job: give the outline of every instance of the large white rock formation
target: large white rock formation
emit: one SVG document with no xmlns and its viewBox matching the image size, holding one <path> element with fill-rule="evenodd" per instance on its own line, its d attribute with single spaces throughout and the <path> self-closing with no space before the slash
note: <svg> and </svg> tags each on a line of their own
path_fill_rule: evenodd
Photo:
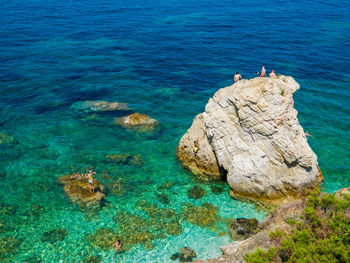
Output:
<svg viewBox="0 0 350 263">
<path fill-rule="evenodd" d="M 297 119 L 297 112 L 294 108 L 293 93 L 299 89 L 299 84 L 291 77 L 283 76 L 276 78 L 256 78 L 248 80 L 242 80 L 232 85 L 217 91 L 207 104 L 204 113 L 199 114 L 194 120 L 192 126 L 182 138 L 177 149 L 177 156 L 187 168 L 197 175 L 224 175 L 227 179 L 233 196 L 254 200 L 264 203 L 279 203 L 285 199 L 305 194 L 319 183 L 322 176 L 318 168 L 317 158 L 309 146 L 304 132 Z M 199 143 L 199 150 L 196 151 L 194 143 L 197 139 Z"/>
</svg>

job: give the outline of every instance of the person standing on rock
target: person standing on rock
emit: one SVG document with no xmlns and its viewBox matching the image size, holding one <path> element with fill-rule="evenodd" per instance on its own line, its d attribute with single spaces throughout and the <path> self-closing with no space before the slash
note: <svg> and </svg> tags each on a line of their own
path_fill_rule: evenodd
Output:
<svg viewBox="0 0 350 263">
<path fill-rule="evenodd" d="M 240 72 L 236 72 L 236 74 L 234 76 L 234 83 L 238 82 L 241 78 L 242 80 L 242 76 L 238 73 Z"/>
<path fill-rule="evenodd" d="M 260 75 L 258 71 L 257 74 L 259 77 L 266 77 L 266 71 L 264 66 L 262 66 L 261 72 Z"/>
<path fill-rule="evenodd" d="M 89 170 L 88 174 L 87 177 L 88 175 L 88 180 L 90 188 L 90 192 L 94 193 L 95 192 L 95 188 L 93 180 L 93 175 L 97 173 L 92 171 L 94 170 Z"/>
<path fill-rule="evenodd" d="M 273 69 L 271 73 L 269 75 L 270 78 L 276 78 L 275 70 Z"/>
</svg>

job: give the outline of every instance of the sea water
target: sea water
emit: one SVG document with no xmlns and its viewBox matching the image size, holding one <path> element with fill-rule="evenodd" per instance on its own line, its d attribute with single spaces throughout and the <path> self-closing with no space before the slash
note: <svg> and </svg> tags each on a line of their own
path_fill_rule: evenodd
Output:
<svg viewBox="0 0 350 263">
<path fill-rule="evenodd" d="M 263 65 L 268 71 L 275 69 L 276 73 L 293 76 L 301 86 L 294 97 L 300 123 L 313 137 L 308 141 L 316 154 L 325 179 L 322 188 L 328 193 L 349 185 L 350 102 L 350 9 L 347 1 L 278 1 L 265 3 L 260 1 L 175 1 L 171 0 L 143 1 L 105 1 L 1 0 L 0 21 L 0 178 L 1 182 L 0 237 L 0 260 L 6 262 L 88 262 L 93 259 L 105 262 L 171 262 L 170 257 L 182 247 L 189 246 L 197 252 L 198 258 L 206 259 L 220 256 L 220 246 L 231 242 L 228 226 L 231 219 L 241 217 L 263 219 L 266 212 L 258 209 L 252 204 L 231 199 L 228 194 L 229 187 L 223 182 L 207 182 L 196 178 L 181 167 L 175 156 L 175 148 L 196 115 L 202 112 L 209 98 L 220 88 L 231 84 L 236 70 L 245 78 L 253 78 Z M 175 213 L 182 230 L 177 233 L 164 235 L 152 230 L 156 238 L 136 244 L 117 256 L 112 249 L 97 247 L 89 238 L 102 229 L 117 231 L 121 226 L 118 215 L 123 212 L 143 220 L 150 216 L 144 211 L 152 207 L 159 212 L 171 210 Z M 57 180 L 63 175 L 84 171 L 93 166 L 97 178 L 107 189 L 106 203 L 99 209 L 82 209 L 67 198 Z M 134 112 L 144 113 L 160 121 L 160 126 L 153 133 L 142 133 L 115 126 L 112 119 L 124 115 L 119 112 L 108 114 L 88 114 L 76 110 L 73 105 L 86 100 L 102 100 L 128 103 Z M 198 207 L 208 202 L 217 211 L 217 223 L 209 227 L 191 223 L 192 218 L 184 216 L 184 207 L 189 203 Z M 114 154 L 126 154 L 142 158 L 142 165 L 113 162 L 106 156 Z M 205 195 L 197 200 L 187 194 L 195 186 L 203 187 Z M 45 239 L 48 232 L 56 230 L 51 238 Z"/>
</svg>

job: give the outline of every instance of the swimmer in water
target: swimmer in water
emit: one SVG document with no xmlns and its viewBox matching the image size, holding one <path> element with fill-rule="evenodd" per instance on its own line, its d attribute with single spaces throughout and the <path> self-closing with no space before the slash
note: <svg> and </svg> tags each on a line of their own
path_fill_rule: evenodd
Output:
<svg viewBox="0 0 350 263">
<path fill-rule="evenodd" d="M 114 249 L 117 254 L 118 252 L 123 250 L 121 249 L 122 245 L 122 242 L 119 240 L 114 244 L 112 246 Z"/>
<path fill-rule="evenodd" d="M 313 138 L 314 137 L 310 134 L 309 134 L 308 130 L 305 134 L 306 139 L 310 138 L 309 137 Z"/>
</svg>

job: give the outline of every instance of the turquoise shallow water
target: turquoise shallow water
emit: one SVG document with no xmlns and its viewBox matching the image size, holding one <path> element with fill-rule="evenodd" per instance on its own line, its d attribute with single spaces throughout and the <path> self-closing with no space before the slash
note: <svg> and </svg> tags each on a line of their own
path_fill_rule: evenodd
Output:
<svg viewBox="0 0 350 263">
<path fill-rule="evenodd" d="M 291 3 L 278 2 L 273 6 L 262 6 L 256 1 L 249 1 L 233 7 L 231 2 L 204 1 L 199 5 L 193 1 L 156 1 L 151 3 L 118 1 L 114 2 L 74 1 L 0 1 L 3 7 L 0 13 L 0 126 L 1 140 L 0 175 L 1 181 L 0 238 L 0 259 L 6 262 L 80 262 L 90 256 L 98 256 L 102 262 L 169 262 L 170 255 L 186 245 L 196 250 L 199 258 L 205 259 L 220 255 L 220 246 L 231 241 L 224 218 L 253 217 L 263 220 L 264 212 L 255 209 L 253 205 L 231 199 L 228 195 L 228 187 L 222 182 L 201 182 L 180 167 L 174 153 L 178 141 L 190 126 L 194 117 L 203 110 L 206 103 L 217 89 L 231 84 L 233 73 L 238 70 L 246 78 L 252 78 L 262 65 L 285 75 L 292 75 L 302 87 L 294 96 L 299 120 L 303 127 L 314 136 L 308 141 L 318 157 L 320 166 L 325 178 L 323 189 L 328 193 L 350 185 L 349 159 L 350 127 L 349 56 L 350 30 L 349 5 L 344 1 L 322 2 L 310 1 L 306 4 L 298 1 Z M 150 216 L 140 207 L 140 200 L 157 205 L 158 209 L 170 208 L 176 212 L 183 232 L 175 235 L 160 235 L 161 230 L 152 230 L 158 236 L 149 243 L 135 245 L 128 251 L 115 257 L 114 250 L 96 248 L 85 237 L 102 228 L 117 230 L 122 227 L 112 219 L 123 210 L 146 219 Z M 152 133 L 139 133 L 123 129 L 113 124 L 113 118 L 124 113 L 90 115 L 78 112 L 71 106 L 76 102 L 101 99 L 128 103 L 134 111 L 144 113 L 159 120 L 161 126 Z M 76 172 L 86 172 L 88 167 L 95 167 L 96 176 L 107 189 L 106 204 L 99 210 L 82 210 L 67 198 L 57 180 L 60 176 Z M 207 202 L 219 208 L 217 213 L 222 219 L 209 228 L 190 223 L 181 213 L 186 202 L 199 206 Z M 139 155 L 143 162 L 141 166 L 113 163 L 105 156 L 120 153 Z M 42 239 L 46 231 L 65 229 L 65 238 L 52 243 Z M 203 187 L 207 194 L 198 200 L 188 198 L 188 190 L 196 185 Z M 212 193 L 212 185 L 224 189 L 221 193 Z M 161 187 L 168 182 L 171 188 Z"/>
</svg>

